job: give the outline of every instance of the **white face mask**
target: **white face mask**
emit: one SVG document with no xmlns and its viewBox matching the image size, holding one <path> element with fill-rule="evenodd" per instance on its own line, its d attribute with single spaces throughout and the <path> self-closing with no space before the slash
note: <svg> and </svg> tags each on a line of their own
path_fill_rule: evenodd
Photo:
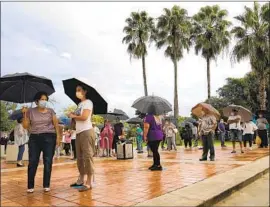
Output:
<svg viewBox="0 0 270 207">
<path fill-rule="evenodd" d="M 40 100 L 38 104 L 40 108 L 46 108 L 48 103 L 46 100 Z"/>
<path fill-rule="evenodd" d="M 80 92 L 76 92 L 76 97 L 81 100 L 83 98 L 83 94 Z"/>
</svg>

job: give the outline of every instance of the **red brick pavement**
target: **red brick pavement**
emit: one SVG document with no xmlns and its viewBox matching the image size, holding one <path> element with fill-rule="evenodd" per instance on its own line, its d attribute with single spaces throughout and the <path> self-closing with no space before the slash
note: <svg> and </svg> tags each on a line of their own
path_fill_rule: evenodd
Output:
<svg viewBox="0 0 270 207">
<path fill-rule="evenodd" d="M 137 203 L 142 202 L 167 193 L 203 180 L 212 176 L 229 170 L 260 158 L 269 154 L 269 149 L 258 149 L 242 154 L 231 154 L 231 148 L 222 150 L 218 148 L 216 150 L 216 162 L 206 162 L 202 163 L 198 161 L 202 152 L 201 150 L 192 150 L 192 151 L 181 149 L 177 152 L 162 152 L 161 156 L 163 160 L 164 171 L 160 172 L 152 172 L 147 169 L 152 163 L 151 159 L 147 159 L 146 154 L 135 155 L 134 160 L 123 160 L 125 161 L 98 158 L 96 162 L 96 180 L 94 188 L 91 191 L 80 193 L 75 189 L 70 188 L 69 184 L 75 181 L 78 174 L 76 164 L 57 165 L 53 167 L 51 183 L 51 192 L 45 194 L 42 189 L 42 180 L 43 174 L 41 169 L 38 170 L 36 178 L 36 186 L 34 194 L 26 194 L 27 176 L 27 170 L 23 169 L 1 173 L 1 206 L 132 206 Z M 14 168 L 15 164 L 5 164 L 3 168 Z M 65 162 L 61 160 L 57 162 Z"/>
</svg>

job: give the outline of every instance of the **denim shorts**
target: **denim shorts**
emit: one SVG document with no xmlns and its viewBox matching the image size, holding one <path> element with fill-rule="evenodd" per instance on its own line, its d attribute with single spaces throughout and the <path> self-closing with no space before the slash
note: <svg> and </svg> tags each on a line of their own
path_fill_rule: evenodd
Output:
<svg viewBox="0 0 270 207">
<path fill-rule="evenodd" d="M 242 132 L 239 130 L 235 129 L 231 129 L 230 131 L 230 135 L 231 141 L 242 142 Z"/>
</svg>

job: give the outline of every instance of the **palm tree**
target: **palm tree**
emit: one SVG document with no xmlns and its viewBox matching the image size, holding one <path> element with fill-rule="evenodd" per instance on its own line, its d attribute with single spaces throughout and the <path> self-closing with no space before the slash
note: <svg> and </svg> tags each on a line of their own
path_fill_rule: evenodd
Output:
<svg viewBox="0 0 270 207">
<path fill-rule="evenodd" d="M 158 49 L 163 48 L 161 47 L 166 47 L 165 52 L 165 57 L 169 57 L 172 61 L 174 66 L 174 118 L 178 118 L 179 114 L 178 95 L 178 73 L 177 62 L 182 58 L 184 54 L 184 50 L 188 51 L 191 44 L 190 37 L 190 30 L 191 26 L 190 19 L 187 14 L 186 10 L 177 6 L 173 6 L 172 9 L 164 8 L 164 13 L 158 19 L 157 27 L 155 33 L 154 40 L 156 41 L 156 45 Z"/>
<path fill-rule="evenodd" d="M 266 90 L 267 76 L 269 73 L 270 68 L 269 66 L 270 60 L 269 49 L 270 45 L 269 44 L 270 27 L 269 16 L 266 14 L 269 14 L 269 5 L 268 3 L 262 6 L 258 2 L 254 2 L 253 8 L 245 7 L 244 13 L 234 18 L 240 22 L 241 26 L 235 26 L 231 31 L 237 41 L 237 42 L 233 49 L 232 53 L 232 57 L 234 61 L 240 62 L 240 61 L 248 58 L 250 62 L 252 70 L 256 73 L 259 79 L 259 92 L 260 110 L 266 110 Z"/>
<path fill-rule="evenodd" d="M 147 55 L 147 46 L 146 44 L 150 41 L 152 33 L 153 33 L 155 26 L 153 18 L 149 17 L 147 13 L 148 12 L 143 11 L 141 12 L 132 12 L 129 18 L 127 18 L 125 22 L 126 22 L 127 26 L 124 27 L 123 32 L 127 35 L 123 38 L 122 43 L 128 44 L 127 52 L 130 54 L 130 58 L 142 59 L 143 77 L 144 87 L 144 92 L 146 97 L 148 94 L 147 86 L 146 71 L 145 58 Z"/>
<path fill-rule="evenodd" d="M 207 65 L 207 82 L 208 100 L 211 96 L 211 82 L 210 75 L 211 77 L 210 67 L 211 61 L 216 59 L 225 48 L 228 48 L 230 41 L 230 33 L 227 28 L 231 25 L 231 22 L 226 20 L 228 13 L 226 10 L 221 10 L 217 4 L 213 6 L 208 6 L 202 7 L 198 13 L 193 16 L 193 25 L 192 38 L 194 42 L 195 46 L 195 51 L 196 55 L 201 54 L 203 58 L 205 58 Z"/>
</svg>

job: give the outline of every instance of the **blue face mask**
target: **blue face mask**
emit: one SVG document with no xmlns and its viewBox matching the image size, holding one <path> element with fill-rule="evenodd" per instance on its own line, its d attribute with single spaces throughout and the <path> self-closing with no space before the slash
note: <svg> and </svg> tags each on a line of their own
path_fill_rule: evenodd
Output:
<svg viewBox="0 0 270 207">
<path fill-rule="evenodd" d="M 39 103 L 39 107 L 44 108 L 48 107 L 47 106 L 47 103 L 49 103 L 45 100 L 40 100 Z"/>
</svg>

